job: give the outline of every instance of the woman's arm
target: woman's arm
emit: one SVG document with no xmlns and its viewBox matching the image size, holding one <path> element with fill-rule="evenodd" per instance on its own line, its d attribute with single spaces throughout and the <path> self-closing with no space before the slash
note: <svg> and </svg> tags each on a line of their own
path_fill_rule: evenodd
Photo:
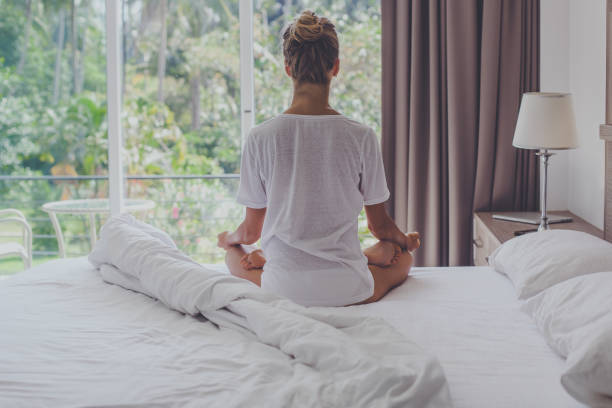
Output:
<svg viewBox="0 0 612 408">
<path fill-rule="evenodd" d="M 225 231 L 218 235 L 218 246 L 227 250 L 228 247 L 242 244 L 249 245 L 258 241 L 261 236 L 264 220 L 267 208 L 255 209 L 247 207 L 245 219 L 234 232 Z"/>
<path fill-rule="evenodd" d="M 412 241 L 416 239 L 412 234 L 408 235 L 404 234 L 396 225 L 387 212 L 383 203 L 365 206 L 365 210 L 368 223 L 368 227 L 376 239 L 394 242 L 404 250 L 414 248 L 416 243 Z"/>
</svg>

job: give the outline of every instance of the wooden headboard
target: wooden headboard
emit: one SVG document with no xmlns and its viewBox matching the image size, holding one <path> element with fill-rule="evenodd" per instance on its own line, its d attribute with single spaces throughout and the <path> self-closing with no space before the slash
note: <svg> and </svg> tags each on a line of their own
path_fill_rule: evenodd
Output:
<svg viewBox="0 0 612 408">
<path fill-rule="evenodd" d="M 607 0 L 606 11 L 606 95 L 605 124 L 600 125 L 600 136 L 605 142 L 605 193 L 604 216 L 604 238 L 612 243 L 612 0 Z"/>
</svg>

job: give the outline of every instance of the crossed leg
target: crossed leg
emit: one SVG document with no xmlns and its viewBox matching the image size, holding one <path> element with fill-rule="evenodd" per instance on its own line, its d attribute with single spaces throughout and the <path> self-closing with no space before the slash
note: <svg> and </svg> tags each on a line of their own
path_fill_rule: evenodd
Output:
<svg viewBox="0 0 612 408">
<path fill-rule="evenodd" d="M 374 292 L 371 297 L 356 304 L 364 304 L 376 302 L 382 298 L 392 289 L 402 284 L 407 278 L 413 263 L 413 258 L 411 252 L 400 250 L 398 254 L 394 256 L 394 262 L 386 266 L 381 266 L 370 263 L 368 265 L 374 280 Z M 392 245 L 396 245 L 382 241 L 377 244 Z"/>
<path fill-rule="evenodd" d="M 411 252 L 402 250 L 397 244 L 387 241 L 381 241 L 363 251 L 368 259 L 368 265 L 374 280 L 374 292 L 371 297 L 356 304 L 365 304 L 378 301 L 392 289 L 401 284 L 406 280 L 413 263 L 413 258 Z M 231 274 L 250 281 L 261 287 L 261 277 L 265 260 L 263 252 L 250 246 L 241 245 L 230 247 L 227 251 L 225 260 Z M 410 249 L 416 249 L 420 245 L 418 234 L 408 234 L 408 238 L 412 239 L 413 244 Z"/>
</svg>

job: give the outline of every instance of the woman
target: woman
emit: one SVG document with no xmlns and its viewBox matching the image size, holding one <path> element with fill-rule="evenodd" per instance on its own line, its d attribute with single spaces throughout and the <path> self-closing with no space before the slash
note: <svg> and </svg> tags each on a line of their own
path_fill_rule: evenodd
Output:
<svg viewBox="0 0 612 408">
<path fill-rule="evenodd" d="M 405 234 L 400 231 L 386 212 L 383 204 L 389 197 L 378 141 L 372 129 L 346 117 L 331 108 L 328 101 L 331 81 L 339 72 L 339 45 L 334 25 L 327 19 L 305 10 L 283 33 L 283 49 L 286 73 L 292 78 L 294 90 L 291 106 L 282 114 L 252 129 L 243 149 L 240 184 L 237 201 L 246 206 L 246 217 L 236 231 L 219 233 L 218 246 L 226 250 L 226 262 L 232 274 L 245 279 L 306 306 L 339 306 L 376 301 L 407 278 L 412 262 L 411 252 L 420 246 L 418 233 Z M 370 230 L 379 242 L 362 253 L 358 236 L 358 216 L 364 204 Z M 263 251 L 249 247 L 260 239 Z"/>
</svg>

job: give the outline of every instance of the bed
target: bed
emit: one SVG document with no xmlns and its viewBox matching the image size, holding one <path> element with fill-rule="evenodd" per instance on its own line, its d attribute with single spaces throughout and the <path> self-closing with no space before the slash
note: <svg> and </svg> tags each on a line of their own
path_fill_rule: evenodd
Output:
<svg viewBox="0 0 612 408">
<path fill-rule="evenodd" d="M 250 379 L 239 375 L 227 382 L 234 386 L 224 390 L 211 390 L 206 387 L 216 364 L 223 364 L 223 359 L 211 360 L 197 357 L 202 347 L 215 347 L 209 326 L 201 324 L 203 319 L 179 313 L 148 297 L 104 282 L 85 257 L 48 262 L 0 283 L 0 396 L 0 406 L 202 406 L 197 402 L 209 393 L 218 393 L 222 402 L 217 406 L 232 406 L 228 398 Z M 416 268 L 409 279 L 378 303 L 337 309 L 346 315 L 382 317 L 402 333 L 438 357 L 446 375 L 454 407 L 581 407 L 562 388 L 558 380 L 564 361 L 551 351 L 529 318 L 521 312 L 509 281 L 488 267 L 464 267 L 460 268 Z M 216 336 L 214 342 L 232 341 L 231 337 Z M 210 265 L 218 271 L 228 273 L 223 265 Z M 244 359 L 245 366 L 255 363 Z"/>
<path fill-rule="evenodd" d="M 106 283 L 98 270 L 85 258 L 55 260 L 0 281 L 0 407 L 77 407 L 93 406 L 156 407 L 178 406 L 211 407 L 256 406 L 318 406 L 318 395 L 312 396 L 304 380 L 310 372 L 301 372 L 304 377 L 284 376 L 281 364 L 259 372 L 273 361 L 261 357 L 272 351 L 267 343 L 247 342 L 235 333 L 243 328 L 244 321 L 227 315 L 184 314 L 149 296 Z M 377 303 L 336 309 L 311 308 L 314 316 L 333 316 L 335 320 L 383 322 L 404 337 L 420 345 L 421 353 L 436 356 L 426 364 L 440 364 L 446 383 L 437 385 L 450 391 L 450 401 L 428 406 L 454 406 L 460 408 L 497 407 L 585 407 L 567 393 L 560 381 L 567 362 L 550 347 L 539 326 L 522 309 L 511 280 L 489 267 L 455 267 L 451 268 L 414 268 L 408 280 Z M 607 103 L 607 123 L 600 128 L 607 147 L 605 237 L 612 241 L 612 101 L 610 96 Z M 577 283 L 611 281 L 612 272 L 599 272 L 586 277 L 580 276 L 552 286 L 563 289 L 577 278 Z M 604 291 L 598 290 L 600 297 L 591 308 L 600 315 L 610 314 L 612 303 Z M 286 387 L 311 404 L 299 404 L 295 398 L 278 404 Z M 389 338 L 377 338 L 392 352 L 399 343 L 393 332 L 384 331 Z M 607 376 L 600 389 L 608 393 L 599 406 L 612 406 L 610 380 Z M 206 270 L 228 275 L 224 265 L 205 265 Z M 612 61 L 612 30 L 608 19 L 608 61 Z M 608 320 L 603 322 L 609 337 L 600 336 L 610 345 L 612 323 Z M 608 95 L 612 94 L 612 70 L 607 64 Z M 275 390 L 265 385 L 275 378 L 283 383 Z M 240 399 L 244 388 L 250 388 L 249 400 Z M 357 406 L 332 402 L 328 407 Z M 348 377 L 346 389 L 359 377 Z M 595 310 L 605 301 L 607 309 Z M 608 0 L 608 14 L 612 9 L 612 0 Z M 402 355 L 398 352 L 397 361 L 402 364 Z M 415 403 L 409 406 L 421 407 L 427 404 Z M 327 344 L 331 348 L 345 345 Z"/>
</svg>

